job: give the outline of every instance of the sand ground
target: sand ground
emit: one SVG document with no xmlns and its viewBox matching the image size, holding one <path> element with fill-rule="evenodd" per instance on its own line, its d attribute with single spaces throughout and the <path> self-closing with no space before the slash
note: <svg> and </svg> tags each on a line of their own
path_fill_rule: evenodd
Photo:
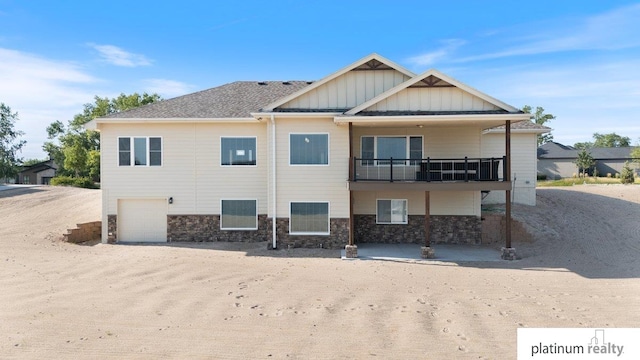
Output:
<svg viewBox="0 0 640 360">
<path fill-rule="evenodd" d="M 338 251 L 301 249 L 266 251 L 266 244 L 188 244 L 168 246 L 104 245 L 76 245 L 59 242 L 60 234 L 76 223 L 100 219 L 100 191 L 65 188 L 35 188 L 0 192 L 0 358 L 97 358 L 350 359 L 370 358 L 479 359 L 515 359 L 517 327 L 639 327 L 640 319 L 640 186 L 609 185 L 538 189 L 538 207 L 514 206 L 515 217 L 528 223 L 536 241 L 526 244 L 513 243 L 524 259 L 512 262 L 472 263 L 441 263 L 373 261 L 341 261 Z"/>
</svg>

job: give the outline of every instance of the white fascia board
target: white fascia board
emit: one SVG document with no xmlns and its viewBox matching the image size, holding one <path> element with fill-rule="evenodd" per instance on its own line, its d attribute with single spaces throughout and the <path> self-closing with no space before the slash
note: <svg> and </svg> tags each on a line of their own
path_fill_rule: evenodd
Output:
<svg viewBox="0 0 640 360">
<path fill-rule="evenodd" d="M 339 124 L 356 123 L 382 123 L 392 121 L 419 122 L 440 121 L 450 120 L 453 121 L 479 121 L 496 120 L 503 121 L 510 120 L 516 122 L 528 120 L 530 119 L 530 114 L 522 114 L 518 113 L 516 114 L 470 114 L 448 115 L 410 115 L 404 116 L 400 115 L 396 116 L 344 116 L 334 117 L 334 122 Z"/>
<path fill-rule="evenodd" d="M 350 115 L 354 115 L 399 92 L 432 75 L 455 86 L 460 89 L 480 98 L 494 105 L 510 112 L 515 112 L 520 110 L 488 95 L 476 89 L 446 75 L 434 69 L 429 69 L 423 73 L 412 78 L 401 84 L 382 93 L 366 102 L 359 105 L 344 113 Z"/>
<path fill-rule="evenodd" d="M 369 61 L 374 59 L 379 61 L 410 77 L 415 77 L 414 73 L 395 63 L 375 53 L 369 55 L 325 77 L 324 78 L 309 85 L 292 94 L 278 100 L 264 107 L 264 111 L 270 111 L 310 91 L 317 88 L 326 83 Z"/>
</svg>

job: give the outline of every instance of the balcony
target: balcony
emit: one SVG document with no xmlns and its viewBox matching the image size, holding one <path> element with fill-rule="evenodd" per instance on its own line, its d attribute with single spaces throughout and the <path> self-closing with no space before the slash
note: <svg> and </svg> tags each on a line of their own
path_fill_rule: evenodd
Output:
<svg viewBox="0 0 640 360">
<path fill-rule="evenodd" d="M 510 182 L 506 181 L 501 175 L 506 173 L 506 158 L 455 158 L 443 159 L 437 158 L 415 159 L 365 159 L 353 157 L 353 170 L 350 182 L 350 190 L 388 190 L 392 189 L 423 190 L 503 190 L 510 189 Z"/>
</svg>

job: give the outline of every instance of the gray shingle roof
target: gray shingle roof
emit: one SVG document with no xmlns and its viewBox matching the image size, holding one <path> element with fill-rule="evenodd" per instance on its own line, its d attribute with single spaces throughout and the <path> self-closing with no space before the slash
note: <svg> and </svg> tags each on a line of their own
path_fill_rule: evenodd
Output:
<svg viewBox="0 0 640 360">
<path fill-rule="evenodd" d="M 309 85 L 308 81 L 267 81 L 263 82 L 247 81 L 238 81 L 213 88 L 147 105 L 107 116 L 107 118 L 232 118 L 244 118 L 251 117 L 250 113 L 260 110 L 264 106 L 281 98 L 289 95 Z"/>
<path fill-rule="evenodd" d="M 544 159 L 576 159 L 580 150 L 568 146 L 554 142 L 548 142 L 537 148 L 537 157 Z M 635 147 L 611 147 L 609 148 L 592 148 L 588 150 L 593 158 L 596 160 L 630 159 L 630 153 Z"/>
</svg>

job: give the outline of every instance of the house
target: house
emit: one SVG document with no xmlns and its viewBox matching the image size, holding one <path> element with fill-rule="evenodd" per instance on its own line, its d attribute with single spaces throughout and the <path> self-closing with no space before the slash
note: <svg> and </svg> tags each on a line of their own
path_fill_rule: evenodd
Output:
<svg viewBox="0 0 640 360">
<path fill-rule="evenodd" d="M 17 183 L 22 184 L 28 184 L 49 185 L 51 179 L 56 175 L 57 166 L 52 159 L 45 161 L 28 166 L 23 168 L 18 174 L 17 179 Z"/>
<path fill-rule="evenodd" d="M 546 175 L 550 179 L 556 179 L 577 176 L 580 172 L 575 162 L 578 156 L 580 150 L 573 147 L 554 142 L 548 142 L 537 148 L 537 165 L 538 173 Z M 596 162 L 595 167 L 588 170 L 588 175 L 593 175 L 593 170 L 596 169 L 598 176 L 614 175 L 621 172 L 625 162 L 633 160 L 630 155 L 635 147 L 600 147 L 598 148 L 590 148 L 588 151 Z"/>
<path fill-rule="evenodd" d="M 423 244 L 428 252 L 432 243 L 479 243 L 481 239 L 481 206 L 483 194 L 502 194 L 502 200 L 510 198 L 513 184 L 509 173 L 520 166 L 518 201 L 535 204 L 535 136 L 547 128 L 526 128 L 531 116 L 433 69 L 418 75 L 374 53 L 315 82 L 300 81 L 236 82 L 93 120 L 86 126 L 101 132 L 101 174 L 103 194 L 103 242 L 180 241 L 269 241 L 269 248 L 306 247 L 342 248 L 347 244 L 348 256 L 354 255 L 359 242 L 406 242 Z M 510 230 L 506 232 L 505 248 L 511 248 Z M 510 206 L 507 206 L 506 228 L 510 228 Z"/>
</svg>

